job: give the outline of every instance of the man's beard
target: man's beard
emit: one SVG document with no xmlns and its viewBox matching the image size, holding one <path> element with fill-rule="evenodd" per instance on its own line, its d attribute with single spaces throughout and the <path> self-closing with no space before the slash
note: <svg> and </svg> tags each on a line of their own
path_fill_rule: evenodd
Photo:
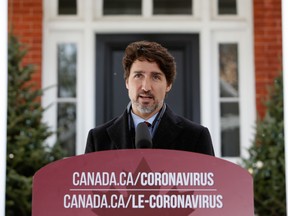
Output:
<svg viewBox="0 0 288 216">
<path fill-rule="evenodd" d="M 144 105 L 140 103 L 137 101 L 132 101 L 132 103 L 140 113 L 147 114 L 149 114 L 153 112 L 159 107 L 159 103 L 157 103 L 150 105 Z"/>
<path fill-rule="evenodd" d="M 158 109 L 159 106 L 163 106 L 162 105 L 164 101 L 159 101 L 155 100 L 154 96 L 150 93 L 149 92 L 147 93 L 141 92 L 141 93 L 137 95 L 137 99 L 136 100 L 132 100 L 132 103 L 139 112 L 145 114 L 149 114 L 153 112 Z M 144 95 L 149 96 L 153 98 L 155 103 L 151 105 L 146 105 L 139 102 L 138 100 L 140 97 L 140 95 Z"/>
</svg>

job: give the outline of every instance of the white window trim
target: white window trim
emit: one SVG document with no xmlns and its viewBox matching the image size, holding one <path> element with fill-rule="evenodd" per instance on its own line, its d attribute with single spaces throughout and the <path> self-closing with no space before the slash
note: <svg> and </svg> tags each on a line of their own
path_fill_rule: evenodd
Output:
<svg viewBox="0 0 288 216">
<path fill-rule="evenodd" d="M 250 17 L 249 12 L 250 14 L 249 7 L 246 6 L 252 1 L 248 0 L 236 0 L 237 10 L 237 15 L 218 15 L 218 0 L 212 0 L 212 6 L 211 4 L 212 12 L 212 19 L 215 20 L 246 20 L 249 15 Z"/>
<path fill-rule="evenodd" d="M 44 46 L 44 50 L 48 51 L 43 53 L 43 58 L 47 60 L 43 64 L 43 73 L 42 86 L 46 89 L 42 98 L 42 103 L 44 107 L 49 107 L 45 112 L 43 117 L 45 122 L 48 122 L 53 132 L 57 130 L 57 106 L 60 101 L 71 102 L 75 103 L 76 107 L 76 143 L 80 143 L 82 142 L 81 138 L 84 136 L 83 131 L 81 127 L 81 119 L 85 118 L 85 113 L 82 112 L 83 108 L 83 92 L 85 83 L 83 80 L 83 76 L 85 68 L 83 62 L 83 33 L 76 31 L 69 32 L 54 32 L 49 35 L 49 40 L 45 40 Z M 77 49 L 77 66 L 76 70 L 77 76 L 77 90 L 76 98 L 66 98 L 62 99 L 57 97 L 57 45 L 61 43 L 72 43 L 76 45 Z M 48 143 L 54 144 L 56 140 L 56 134 L 49 138 Z M 79 154 L 83 152 L 83 149 L 78 145 L 76 145 L 76 153 Z"/>
<path fill-rule="evenodd" d="M 255 98 L 254 77 L 250 74 L 254 74 L 253 65 L 253 49 L 249 41 L 249 37 L 247 37 L 247 31 L 215 31 L 213 34 L 213 58 L 213 64 L 212 76 L 214 80 L 213 86 L 214 98 L 215 98 L 213 106 L 215 111 L 214 120 L 215 124 L 213 128 L 217 130 L 214 136 L 215 139 L 214 142 L 215 149 L 217 150 L 216 154 L 220 156 L 221 154 L 221 136 L 220 103 L 219 80 L 219 43 L 234 43 L 238 44 L 238 70 L 239 92 L 240 135 L 240 157 L 247 157 L 247 150 L 251 144 L 251 142 L 253 139 L 255 123 L 256 113 L 254 112 L 255 108 Z M 224 157 L 228 160 L 236 163 L 240 161 L 238 157 Z"/>
<path fill-rule="evenodd" d="M 186 19 L 184 20 L 190 19 L 195 20 L 200 18 L 200 13 L 201 1 L 197 0 L 190 0 L 193 1 L 192 10 L 192 15 L 169 15 L 171 16 L 163 15 L 153 15 L 153 0 L 142 0 L 142 10 L 140 15 L 124 15 L 116 16 L 118 15 L 103 16 L 103 1 L 101 0 L 92 0 L 93 2 L 93 7 L 95 12 L 94 16 L 94 20 L 116 20 L 114 19 L 121 20 L 125 20 L 129 19 L 140 20 L 146 19 L 159 20 L 167 20 L 182 19 L 180 20 Z"/>
<path fill-rule="evenodd" d="M 47 17 L 52 20 L 83 20 L 84 9 L 83 4 L 84 6 L 83 1 L 79 0 L 75 0 L 77 1 L 77 14 L 75 15 L 59 15 L 57 14 L 58 10 L 58 0 L 48 0 L 50 1 L 44 0 L 45 1 L 44 6 L 45 11 L 47 9 Z"/>
<path fill-rule="evenodd" d="M 229 37 L 231 41 L 237 36 L 241 35 L 239 51 L 240 60 L 239 65 L 242 73 L 240 79 L 245 81 L 240 83 L 241 99 L 240 115 L 241 127 L 241 155 L 247 155 L 243 149 L 252 144 L 253 125 L 256 118 L 254 71 L 252 15 L 252 0 L 245 0 L 237 1 L 239 9 L 239 16 L 233 17 L 225 16 L 221 17 L 213 15 L 213 7 L 215 7 L 217 0 L 194 0 L 194 14 L 192 18 L 183 16 L 164 17 L 154 17 L 150 11 L 152 0 L 142 0 L 143 8 L 141 17 L 127 17 L 123 18 L 115 17 L 102 17 L 101 0 L 86 0 L 77 2 L 80 7 L 78 10 L 79 14 L 75 17 L 65 16 L 58 16 L 53 13 L 57 0 L 44 0 L 44 23 L 43 27 L 44 31 L 43 66 L 43 87 L 53 84 L 53 78 L 52 74 L 58 64 L 53 59 L 55 54 L 54 47 L 57 41 L 76 41 L 78 45 L 78 67 L 80 67 L 77 73 L 77 140 L 76 153 L 80 154 L 84 153 L 88 130 L 95 126 L 95 112 L 96 108 L 95 101 L 95 64 L 95 52 L 97 44 L 95 44 L 95 34 L 102 33 L 109 33 L 113 34 L 126 33 L 199 33 L 200 39 L 200 91 L 201 123 L 210 129 L 214 146 L 216 152 L 216 156 L 220 156 L 219 139 L 219 128 L 220 116 L 216 117 L 214 116 L 220 112 L 214 109 L 219 106 L 218 82 L 215 79 L 215 74 L 218 75 L 218 65 L 215 66 L 218 60 L 215 50 L 215 46 L 222 36 Z M 56 117 L 56 113 L 49 109 L 46 116 L 46 121 L 55 128 Z M 44 105 L 55 103 L 53 100 L 53 94 L 46 92 L 42 100 Z M 240 158 L 224 158 L 236 162 Z M 214 90 L 217 85 L 217 91 Z"/>
</svg>

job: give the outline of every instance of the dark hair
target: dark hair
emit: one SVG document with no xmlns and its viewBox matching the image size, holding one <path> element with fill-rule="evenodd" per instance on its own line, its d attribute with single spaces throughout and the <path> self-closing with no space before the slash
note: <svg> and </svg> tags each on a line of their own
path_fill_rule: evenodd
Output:
<svg viewBox="0 0 288 216">
<path fill-rule="evenodd" d="M 168 51 L 168 50 L 159 44 L 155 42 L 143 41 L 138 41 L 132 43 L 127 46 L 123 59 L 122 58 L 122 63 L 124 71 L 124 77 L 125 81 L 129 77 L 132 64 L 137 60 L 141 61 L 146 60 L 150 62 L 156 62 L 159 67 L 163 72 L 165 75 L 168 85 L 172 84 L 175 78 L 176 74 L 176 64 L 174 58 Z"/>
</svg>

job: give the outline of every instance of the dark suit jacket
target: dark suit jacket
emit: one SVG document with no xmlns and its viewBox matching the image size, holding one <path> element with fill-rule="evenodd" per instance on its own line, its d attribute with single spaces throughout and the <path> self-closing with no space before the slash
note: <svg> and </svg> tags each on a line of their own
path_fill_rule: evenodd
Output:
<svg viewBox="0 0 288 216">
<path fill-rule="evenodd" d="M 189 151 L 203 154 L 214 155 L 214 152 L 211 139 L 210 134 L 207 128 L 193 122 L 177 115 L 167 106 L 166 110 L 152 139 L 154 149 L 168 149 Z M 123 149 L 135 149 L 134 137 L 129 130 L 128 119 L 129 115 L 125 109 L 125 112 L 120 116 L 102 125 L 90 130 L 88 135 L 85 153 L 104 150 Z"/>
</svg>

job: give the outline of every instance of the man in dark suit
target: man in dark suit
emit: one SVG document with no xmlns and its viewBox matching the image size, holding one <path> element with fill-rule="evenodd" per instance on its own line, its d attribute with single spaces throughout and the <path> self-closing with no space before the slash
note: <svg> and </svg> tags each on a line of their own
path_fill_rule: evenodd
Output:
<svg viewBox="0 0 288 216">
<path fill-rule="evenodd" d="M 214 156 L 214 152 L 211 139 L 210 134 L 207 128 L 193 122 L 177 115 L 164 102 L 167 93 L 171 90 L 176 74 L 176 64 L 173 56 L 167 50 L 159 44 L 154 42 L 138 41 L 127 46 L 123 59 L 124 77 L 129 97 L 131 101 L 122 115 L 102 125 L 90 130 L 88 135 L 85 153 L 104 150 L 119 149 L 131 149 L 135 148 L 135 129 L 140 122 L 148 122 L 153 144 L 152 148 L 182 150 L 206 154 Z"/>
</svg>

